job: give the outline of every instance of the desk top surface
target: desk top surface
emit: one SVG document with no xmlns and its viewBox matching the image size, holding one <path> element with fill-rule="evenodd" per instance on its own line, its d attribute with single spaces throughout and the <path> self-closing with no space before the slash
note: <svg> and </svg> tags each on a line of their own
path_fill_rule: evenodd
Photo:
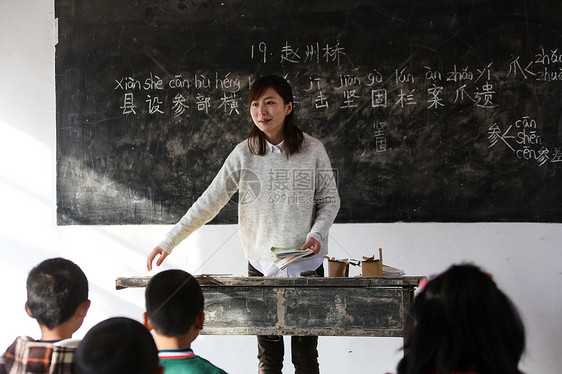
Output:
<svg viewBox="0 0 562 374">
<path fill-rule="evenodd" d="M 413 288 L 417 287 L 423 276 L 392 276 L 370 277 L 343 277 L 339 278 L 317 277 L 293 277 L 289 278 L 281 277 L 240 277 L 199 275 L 195 277 L 203 287 L 329 287 L 352 288 L 387 287 L 392 287 Z M 136 276 L 134 277 L 120 277 L 116 279 L 116 289 L 120 289 L 132 287 L 145 287 L 151 278 L 151 276 Z"/>
</svg>

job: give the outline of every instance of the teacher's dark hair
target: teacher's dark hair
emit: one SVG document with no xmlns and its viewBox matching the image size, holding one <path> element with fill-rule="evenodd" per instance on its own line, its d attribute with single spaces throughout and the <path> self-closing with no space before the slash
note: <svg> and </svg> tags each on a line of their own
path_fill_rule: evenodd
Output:
<svg viewBox="0 0 562 374">
<path fill-rule="evenodd" d="M 267 75 L 259 78 L 251 85 L 248 98 L 249 105 L 260 97 L 266 89 L 271 88 L 277 92 L 283 100 L 285 105 L 293 102 L 293 95 L 291 87 L 285 79 L 279 76 L 273 75 Z M 294 124 L 294 105 L 293 110 L 285 117 L 284 132 L 284 143 L 288 157 L 300 151 L 304 138 L 302 131 Z M 260 156 L 265 155 L 267 148 L 265 135 L 254 123 L 248 138 L 248 145 L 252 153 Z"/>
<path fill-rule="evenodd" d="M 481 374 L 521 374 L 518 365 L 525 348 L 525 334 L 524 325 L 519 313 L 513 303 L 497 286 L 490 275 L 471 264 L 452 265 L 448 270 L 429 281 L 415 299 L 406 322 L 404 350 L 404 356 L 398 365 L 398 374 L 415 374 L 463 372 L 475 372 Z"/>
</svg>

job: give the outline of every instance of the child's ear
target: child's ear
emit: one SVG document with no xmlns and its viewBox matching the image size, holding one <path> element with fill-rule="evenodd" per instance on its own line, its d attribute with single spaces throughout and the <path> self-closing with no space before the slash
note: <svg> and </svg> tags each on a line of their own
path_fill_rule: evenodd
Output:
<svg viewBox="0 0 562 374">
<path fill-rule="evenodd" d="M 31 318 L 35 318 L 32 313 L 27 302 L 26 301 L 24 307 L 26 312 Z"/>
<path fill-rule="evenodd" d="M 204 311 L 201 311 L 197 316 L 194 323 L 195 327 L 199 330 L 202 330 L 204 325 L 205 315 Z"/>
<path fill-rule="evenodd" d="M 77 309 L 77 316 L 83 319 L 86 317 L 88 311 L 91 304 L 91 302 L 90 300 L 86 300 L 80 304 Z"/>
<path fill-rule="evenodd" d="M 143 325 L 150 331 L 154 330 L 153 329 L 153 327 L 151 325 L 149 320 L 148 319 L 147 314 L 145 311 L 143 314 Z"/>
</svg>

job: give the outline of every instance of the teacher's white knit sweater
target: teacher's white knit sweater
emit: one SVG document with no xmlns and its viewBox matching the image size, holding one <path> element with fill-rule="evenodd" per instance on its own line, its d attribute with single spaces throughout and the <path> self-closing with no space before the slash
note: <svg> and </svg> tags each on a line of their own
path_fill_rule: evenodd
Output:
<svg viewBox="0 0 562 374">
<path fill-rule="evenodd" d="M 214 218 L 237 190 L 239 191 L 238 211 L 239 219 L 239 234 L 247 260 L 272 261 L 271 247 L 301 247 L 310 235 L 320 242 L 322 251 L 313 257 L 327 255 L 328 232 L 339 210 L 340 201 L 336 185 L 335 174 L 331 167 L 329 158 L 322 143 L 305 133 L 301 151 L 288 158 L 285 153 L 267 153 L 263 156 L 253 155 L 249 149 L 247 140 L 237 145 L 228 157 L 213 181 L 182 218 L 169 232 L 159 246 L 169 253 L 184 239 L 197 229 Z"/>
</svg>

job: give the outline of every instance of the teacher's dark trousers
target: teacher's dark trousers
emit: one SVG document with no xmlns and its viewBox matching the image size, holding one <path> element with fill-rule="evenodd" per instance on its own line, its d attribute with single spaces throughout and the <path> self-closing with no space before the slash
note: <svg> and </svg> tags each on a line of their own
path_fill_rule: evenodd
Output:
<svg viewBox="0 0 562 374">
<path fill-rule="evenodd" d="M 295 374 L 318 374 L 319 370 L 317 344 L 318 342 L 318 336 L 291 336 L 291 347 L 292 361 L 295 368 Z M 283 365 L 284 347 L 283 336 L 274 335 L 268 336 L 257 336 L 258 344 L 259 374 L 281 374 Z M 264 276 L 248 262 L 248 276 L 253 277 Z M 325 272 L 322 264 L 316 271 L 317 275 L 323 277 Z"/>
</svg>

